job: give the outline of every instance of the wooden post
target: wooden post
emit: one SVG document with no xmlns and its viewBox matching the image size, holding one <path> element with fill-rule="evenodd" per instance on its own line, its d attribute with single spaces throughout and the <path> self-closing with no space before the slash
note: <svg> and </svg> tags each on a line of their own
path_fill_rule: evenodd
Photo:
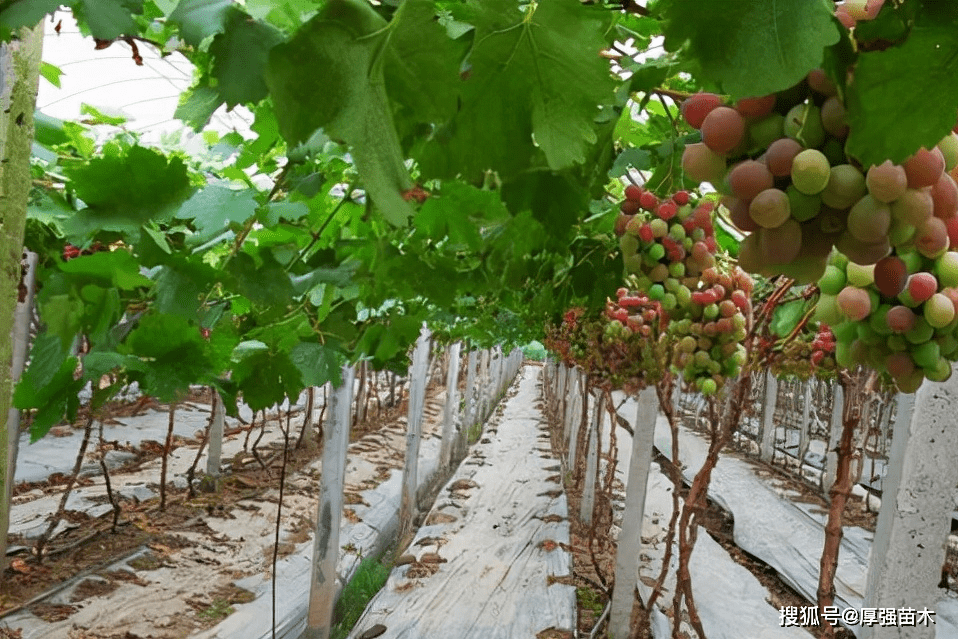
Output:
<svg viewBox="0 0 958 639">
<path fill-rule="evenodd" d="M 958 447 L 958 418 L 954 409 L 958 398 L 958 376 L 954 375 L 948 381 L 939 384 L 925 381 L 915 395 L 898 394 L 898 413 L 894 427 L 891 449 L 885 476 L 882 503 L 871 552 L 864 606 L 868 608 L 923 609 L 934 610 L 940 596 L 937 585 L 945 556 L 953 503 L 954 488 L 958 481 L 958 467 L 953 454 Z M 933 617 L 929 625 L 894 627 L 863 627 L 862 639 L 930 639 L 936 636 Z"/>
<path fill-rule="evenodd" d="M 338 595 L 337 582 L 337 566 L 340 558 L 339 535 L 344 503 L 343 497 L 345 478 L 346 456 L 348 445 L 351 417 L 354 371 L 352 367 L 344 366 L 342 370 L 343 383 L 333 391 L 329 403 L 329 417 L 324 432 L 324 442 L 320 496 L 317 514 L 317 528 L 314 540 L 314 550 L 306 628 L 302 639 L 328 639 L 331 631 L 334 604 Z"/>
<path fill-rule="evenodd" d="M 224 430 L 225 412 L 222 398 L 216 390 L 212 390 L 212 421 L 209 435 L 207 467 L 207 475 L 217 479 L 221 473 L 221 459 Z"/>
<path fill-rule="evenodd" d="M 451 465 L 454 445 L 456 419 L 458 415 L 458 381 L 461 344 L 457 342 L 449 346 L 447 350 L 448 358 L 446 385 L 446 393 L 442 431 L 441 449 L 440 453 L 441 467 L 449 469 Z"/>
<path fill-rule="evenodd" d="M 598 470 L 599 446 L 605 401 L 605 395 L 598 389 L 598 396 L 594 404 L 594 412 L 592 416 L 588 442 L 587 460 L 585 481 L 580 504 L 580 519 L 586 526 L 591 526 L 595 501 L 596 477 Z"/>
<path fill-rule="evenodd" d="M 654 432 L 658 414 L 658 404 L 655 387 L 648 387 L 640 391 L 629 467 L 623 516 L 623 526 L 617 541 L 615 576 L 615 586 L 612 594 L 609 627 L 609 636 L 613 639 L 626 639 L 629 635 L 631 613 L 638 581 L 641 550 L 641 534 L 654 437 Z"/>
<path fill-rule="evenodd" d="M 430 332 L 424 325 L 415 346 L 411 365 L 409 370 L 410 386 L 407 419 L 406 448 L 400 509 L 400 540 L 412 529 L 413 523 L 418 511 L 417 496 L 416 496 L 418 477 L 418 459 L 421 440 L 422 419 L 429 360 L 430 342 Z"/>
<path fill-rule="evenodd" d="M 843 427 L 844 391 L 840 383 L 836 382 L 833 389 L 833 408 L 830 423 L 830 435 L 826 450 L 825 465 L 821 478 L 822 491 L 828 495 L 835 480 L 837 472 L 838 454 L 837 450 Z"/>
<path fill-rule="evenodd" d="M 760 459 L 766 462 L 771 462 L 773 458 L 776 433 L 776 426 L 774 420 L 778 391 L 778 380 L 770 371 L 766 371 L 766 389 L 763 410 L 762 428 L 760 440 Z"/>
</svg>

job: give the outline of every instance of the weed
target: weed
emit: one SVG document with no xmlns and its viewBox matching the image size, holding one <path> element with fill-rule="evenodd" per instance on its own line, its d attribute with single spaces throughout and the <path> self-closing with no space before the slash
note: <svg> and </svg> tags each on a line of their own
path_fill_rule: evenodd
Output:
<svg viewBox="0 0 958 639">
<path fill-rule="evenodd" d="M 578 587 L 576 590 L 577 598 L 580 608 L 588 609 L 594 612 L 598 616 L 604 611 L 604 604 L 602 600 L 602 594 L 589 587 Z"/>
<path fill-rule="evenodd" d="M 343 590 L 340 598 L 336 605 L 334 616 L 336 624 L 331 635 L 331 639 L 345 639 L 359 619 L 368 603 L 373 597 L 386 583 L 390 570 L 390 565 L 383 562 L 381 557 L 367 557 L 362 560 L 353 578 Z"/>
<path fill-rule="evenodd" d="M 198 616 L 203 619 L 212 622 L 219 622 L 227 617 L 235 611 L 228 601 L 223 598 L 217 598 L 212 601 L 209 607 L 199 612 Z"/>
<path fill-rule="evenodd" d="M 482 424 L 477 422 L 470 426 L 467 431 L 467 435 L 468 441 L 470 445 L 474 444 L 479 441 L 482 433 Z"/>
</svg>

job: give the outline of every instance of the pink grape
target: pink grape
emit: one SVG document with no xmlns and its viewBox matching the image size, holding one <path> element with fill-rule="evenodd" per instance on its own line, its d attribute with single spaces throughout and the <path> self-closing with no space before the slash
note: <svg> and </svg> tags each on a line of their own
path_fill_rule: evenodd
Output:
<svg viewBox="0 0 958 639">
<path fill-rule="evenodd" d="M 732 167 L 728 176 L 728 182 L 734 196 L 742 200 L 752 200 L 762 191 L 773 187 L 774 183 L 773 176 L 765 164 L 752 160 L 745 160 Z"/>
<path fill-rule="evenodd" d="M 937 280 L 933 274 L 926 272 L 919 272 L 910 276 L 908 280 L 907 287 L 908 292 L 912 299 L 919 304 L 929 299 L 937 292 L 938 286 Z"/>
<path fill-rule="evenodd" d="M 740 144 L 745 132 L 745 120 L 738 112 L 729 107 L 719 106 L 712 110 L 705 118 L 701 126 L 702 139 L 705 145 L 715 153 L 727 153 Z"/>
<path fill-rule="evenodd" d="M 842 312 L 853 321 L 858 321 L 864 319 L 872 312 L 871 301 L 868 294 L 864 289 L 848 286 L 843 289 L 837 296 L 837 303 Z"/>
<path fill-rule="evenodd" d="M 918 188 L 935 185 L 944 170 L 945 164 L 944 156 L 936 146 L 931 151 L 921 148 L 912 156 L 906 160 L 902 165 L 906 173 L 909 188 Z"/>
<path fill-rule="evenodd" d="M 791 174 L 792 166 L 795 156 L 803 150 L 802 145 L 794 139 L 785 137 L 775 141 L 769 146 L 765 157 L 765 161 L 772 175 L 778 177 L 785 177 Z"/>
<path fill-rule="evenodd" d="M 782 224 L 774 228 L 763 228 L 758 231 L 761 252 L 765 262 L 770 264 L 781 263 L 785 264 L 790 263 L 798 257 L 802 247 L 802 230 L 800 224 L 795 219 L 788 219 Z"/>
<path fill-rule="evenodd" d="M 932 217 L 926 220 L 921 226 L 917 227 L 917 232 L 914 241 L 915 247 L 923 256 L 931 258 L 937 257 L 947 249 L 949 245 L 949 235 L 947 226 L 940 218 Z"/>
<path fill-rule="evenodd" d="M 895 379 L 903 378 L 909 376 L 914 372 L 915 368 L 914 364 L 909 354 L 904 352 L 897 352 L 886 355 L 885 362 L 885 367 L 891 377 Z"/>
<path fill-rule="evenodd" d="M 750 202 L 737 199 L 738 198 L 732 198 L 726 202 L 726 206 L 729 210 L 731 220 L 736 227 L 744 232 L 750 233 L 761 227 L 749 216 L 749 206 Z"/>
<path fill-rule="evenodd" d="M 933 212 L 934 216 L 944 220 L 958 215 L 958 187 L 952 177 L 947 173 L 942 173 L 939 179 L 931 189 L 931 195 L 933 202 Z"/>
<path fill-rule="evenodd" d="M 735 108 L 742 116 L 752 118 L 759 118 L 769 114 L 774 108 L 776 101 L 776 96 L 773 94 L 768 96 L 743 98 L 737 102 Z"/>
<path fill-rule="evenodd" d="M 835 85 L 822 69 L 814 69 L 807 74 L 807 79 L 810 89 L 827 96 L 836 95 L 837 89 Z"/>
<path fill-rule="evenodd" d="M 833 95 L 824 101 L 821 108 L 821 117 L 823 126 L 826 132 L 836 138 L 843 139 L 847 136 L 849 128 L 847 123 L 845 107 L 837 97 Z"/>
<path fill-rule="evenodd" d="M 917 318 L 913 311 L 907 307 L 902 305 L 898 305 L 890 308 L 886 316 L 886 321 L 890 329 L 896 333 L 904 333 L 913 329 L 915 325 Z"/>
<path fill-rule="evenodd" d="M 715 108 L 722 105 L 722 99 L 718 94 L 702 92 L 690 96 L 681 103 L 681 113 L 688 124 L 695 129 L 700 129 L 707 115 Z"/>
<path fill-rule="evenodd" d="M 904 194 L 907 187 L 907 176 L 903 168 L 888 161 L 869 168 L 866 177 L 866 183 L 869 193 L 879 201 L 889 203 L 899 198 Z"/>
</svg>

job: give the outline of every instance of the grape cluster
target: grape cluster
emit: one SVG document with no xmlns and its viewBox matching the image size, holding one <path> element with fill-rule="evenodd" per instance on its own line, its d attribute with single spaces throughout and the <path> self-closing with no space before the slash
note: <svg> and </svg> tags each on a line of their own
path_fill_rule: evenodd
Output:
<svg viewBox="0 0 958 639">
<path fill-rule="evenodd" d="M 828 325 L 824 323 L 820 323 L 817 331 L 811 342 L 811 354 L 809 360 L 813 367 L 818 367 L 830 370 L 834 369 L 834 354 L 836 347 L 835 337 Z"/>
<path fill-rule="evenodd" d="M 649 338 L 653 336 L 653 329 L 657 334 L 662 331 L 664 318 L 660 302 L 650 299 L 647 294 L 630 292 L 628 288 L 622 287 L 617 290 L 617 301 L 607 300 L 605 312 L 608 321 L 605 332 L 605 336 L 610 339 L 620 338 L 627 339 L 630 335 L 637 334 L 644 338 Z"/>
<path fill-rule="evenodd" d="M 733 106 L 725 105 L 717 94 L 697 93 L 682 102 L 682 113 L 688 124 L 701 130 L 702 142 L 685 147 L 682 167 L 691 179 L 711 183 L 721 192 L 733 223 L 749 236 L 742 242 L 739 260 L 744 269 L 766 275 L 784 274 L 801 282 L 812 282 L 822 275 L 833 245 L 858 264 L 873 264 L 897 248 L 913 247 L 930 258 L 947 251 L 950 236 L 958 239 L 958 185 L 949 173 L 958 165 L 958 135 L 950 132 L 934 149 L 921 149 L 899 166 L 888 162 L 865 169 L 844 154 L 844 141 L 849 132 L 844 107 L 833 84 L 821 70 L 813 70 L 801 84 L 780 94 L 741 100 Z"/>
<path fill-rule="evenodd" d="M 835 11 L 835 15 L 844 26 L 849 29 L 853 28 L 858 21 L 869 21 L 875 19 L 885 3 L 885 0 L 845 0 L 844 2 L 836 3 Z"/>
<path fill-rule="evenodd" d="M 671 322 L 670 327 L 674 343 L 672 361 L 674 367 L 682 372 L 684 379 L 704 395 L 713 395 L 723 384 L 725 379 L 737 377 L 748 356 L 742 343 L 748 334 L 748 326 L 751 315 L 751 295 L 753 284 L 751 278 L 740 268 L 733 266 L 726 272 L 721 272 L 722 264 L 717 267 L 706 268 L 701 275 L 702 288 L 692 292 L 682 318 Z"/>
<path fill-rule="evenodd" d="M 706 200 L 694 201 L 691 194 L 681 190 L 662 202 L 655 194 L 631 184 L 625 191 L 626 198 L 616 221 L 616 232 L 620 237 L 620 246 L 626 273 L 634 277 L 635 288 L 646 293 L 651 300 L 660 302 L 664 310 L 672 312 L 688 305 L 692 296 L 692 291 L 698 289 L 701 273 L 706 269 L 715 266 L 715 256 L 718 246 L 714 236 L 712 216 L 714 204 Z"/>
<path fill-rule="evenodd" d="M 912 247 L 887 257 L 872 265 L 859 265 L 836 253 L 818 283 L 821 293 L 816 316 L 823 321 L 832 324 L 837 343 L 835 353 L 837 363 L 844 367 L 863 364 L 888 375 L 903 393 L 915 392 L 924 379 L 943 381 L 951 375 L 951 362 L 958 360 L 958 252 L 946 252 L 932 259 Z"/>
</svg>

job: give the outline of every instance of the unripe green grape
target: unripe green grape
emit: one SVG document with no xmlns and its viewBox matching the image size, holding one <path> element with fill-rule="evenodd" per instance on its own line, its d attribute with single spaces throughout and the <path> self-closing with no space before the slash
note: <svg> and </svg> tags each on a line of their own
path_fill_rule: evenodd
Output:
<svg viewBox="0 0 958 639">
<path fill-rule="evenodd" d="M 638 274 L 642 272 L 642 259 L 637 253 L 632 255 L 624 255 L 623 258 L 624 267 L 626 272 L 633 275 Z"/>
<path fill-rule="evenodd" d="M 861 288 L 866 288 L 875 282 L 875 265 L 861 265 L 853 262 L 849 262 L 846 268 L 847 281 L 849 285 Z"/>
<path fill-rule="evenodd" d="M 930 341 L 934 335 L 934 329 L 923 316 L 918 316 L 916 320 L 914 328 L 904 334 L 906 339 L 913 344 L 920 344 Z"/>
<path fill-rule="evenodd" d="M 900 392 L 907 394 L 914 393 L 921 385 L 926 377 L 922 369 L 916 369 L 913 374 L 903 378 L 895 379 L 895 382 Z"/>
<path fill-rule="evenodd" d="M 669 229 L 669 236 L 673 239 L 679 242 L 683 241 L 686 237 L 686 232 L 684 227 L 680 223 L 676 223 L 671 225 Z"/>
<path fill-rule="evenodd" d="M 814 218 L 818 215 L 821 209 L 822 200 L 820 195 L 811 195 L 803 193 L 797 189 L 793 185 L 789 185 L 785 190 L 789 200 L 790 213 L 793 218 L 800 222 L 805 222 Z"/>
<path fill-rule="evenodd" d="M 666 253 L 665 247 L 661 244 L 656 243 L 652 245 L 648 250 L 648 254 L 653 261 L 657 262 L 664 258 Z"/>
<path fill-rule="evenodd" d="M 886 341 L 886 345 L 888 349 L 894 352 L 903 352 L 908 350 L 911 348 L 911 344 L 907 341 L 903 335 L 897 334 L 892 334 L 887 337 Z"/>
<path fill-rule="evenodd" d="M 719 308 L 717 304 L 708 304 L 703 310 L 703 317 L 708 320 L 713 320 L 718 317 L 719 313 Z"/>
<path fill-rule="evenodd" d="M 784 131 L 786 136 L 796 140 L 807 147 L 816 147 L 821 146 L 825 139 L 825 131 L 822 124 L 819 108 L 811 103 L 803 103 L 793 107 L 785 116 Z"/>
<path fill-rule="evenodd" d="M 941 328 L 950 324 L 955 317 L 955 309 L 953 304 L 949 298 L 940 293 L 936 293 L 924 303 L 923 312 L 925 318 L 930 325 L 935 328 Z"/>
<path fill-rule="evenodd" d="M 886 336 L 891 335 L 892 331 L 887 322 L 887 317 L 888 313 L 891 308 L 890 304 L 881 304 L 871 315 L 868 319 L 869 326 L 877 335 Z"/>
<path fill-rule="evenodd" d="M 682 307 L 687 307 L 691 300 L 691 290 L 686 286 L 682 284 L 675 292 L 677 300 L 677 304 Z"/>
<path fill-rule="evenodd" d="M 668 311 L 674 310 L 677 306 L 677 298 L 675 294 L 667 291 L 664 295 L 661 301 L 662 308 Z"/>
<path fill-rule="evenodd" d="M 950 173 L 958 164 L 958 133 L 950 132 L 938 143 L 937 147 L 944 157 L 945 163 L 945 171 Z"/>
<path fill-rule="evenodd" d="M 669 265 L 669 272 L 671 276 L 675 278 L 679 278 L 684 277 L 686 271 L 684 262 L 674 262 Z"/>
<path fill-rule="evenodd" d="M 639 242 L 638 238 L 628 234 L 620 236 L 619 241 L 620 249 L 624 257 L 635 255 L 639 248 Z"/>
<path fill-rule="evenodd" d="M 845 209 L 851 207 L 867 193 L 865 177 L 857 168 L 849 164 L 840 164 L 831 167 L 828 183 L 824 190 L 820 193 L 821 200 L 825 205 L 838 209 Z"/>
<path fill-rule="evenodd" d="M 668 268 L 666 264 L 659 263 L 649 271 L 648 276 L 654 282 L 664 282 L 668 277 Z"/>
<path fill-rule="evenodd" d="M 813 318 L 817 321 L 833 326 L 838 324 L 844 320 L 844 318 L 837 304 L 837 300 L 835 295 L 827 295 L 823 294 L 819 298 Z"/>
<path fill-rule="evenodd" d="M 952 366 L 950 362 L 943 357 L 939 357 L 935 367 L 923 369 L 927 379 L 933 382 L 943 382 L 948 380 L 952 373 Z"/>
<path fill-rule="evenodd" d="M 827 186 L 830 176 L 830 165 L 825 155 L 816 149 L 806 149 L 795 156 L 792 165 L 791 176 L 794 186 L 803 193 L 812 195 L 821 193 Z"/>
<path fill-rule="evenodd" d="M 674 293 L 682 286 L 680 280 L 673 276 L 671 276 L 666 279 L 664 283 L 664 287 L 666 291 Z M 668 265 L 670 270 L 672 265 Z"/>
<path fill-rule="evenodd" d="M 913 241 L 917 231 L 915 227 L 893 218 L 888 233 L 888 238 L 890 243 L 894 246 L 899 247 L 904 246 Z"/>
<path fill-rule="evenodd" d="M 651 229 L 654 237 L 660 239 L 664 237 L 668 234 L 669 225 L 666 221 L 659 218 L 655 218 L 648 223 Z"/>
<path fill-rule="evenodd" d="M 665 290 L 662 284 L 657 283 L 648 288 L 648 296 L 650 300 L 655 301 L 661 301 L 665 294 Z"/>
<path fill-rule="evenodd" d="M 934 273 L 936 276 L 940 287 L 953 287 L 958 286 L 958 252 L 948 251 L 936 259 L 934 269 Z"/>
<path fill-rule="evenodd" d="M 777 113 L 773 113 L 754 121 L 749 125 L 748 130 L 749 138 L 753 147 L 766 148 L 776 140 L 782 138 L 784 134 L 784 116 Z"/>
<path fill-rule="evenodd" d="M 911 355 L 916 364 L 924 369 L 933 369 L 937 367 L 937 363 L 940 356 L 940 352 L 938 344 L 933 341 L 927 341 L 917 345 L 911 350 Z"/>
<path fill-rule="evenodd" d="M 817 283 L 822 293 L 828 295 L 837 295 L 844 287 L 847 280 L 845 272 L 836 266 L 832 265 L 828 265 L 822 277 Z"/>
</svg>

